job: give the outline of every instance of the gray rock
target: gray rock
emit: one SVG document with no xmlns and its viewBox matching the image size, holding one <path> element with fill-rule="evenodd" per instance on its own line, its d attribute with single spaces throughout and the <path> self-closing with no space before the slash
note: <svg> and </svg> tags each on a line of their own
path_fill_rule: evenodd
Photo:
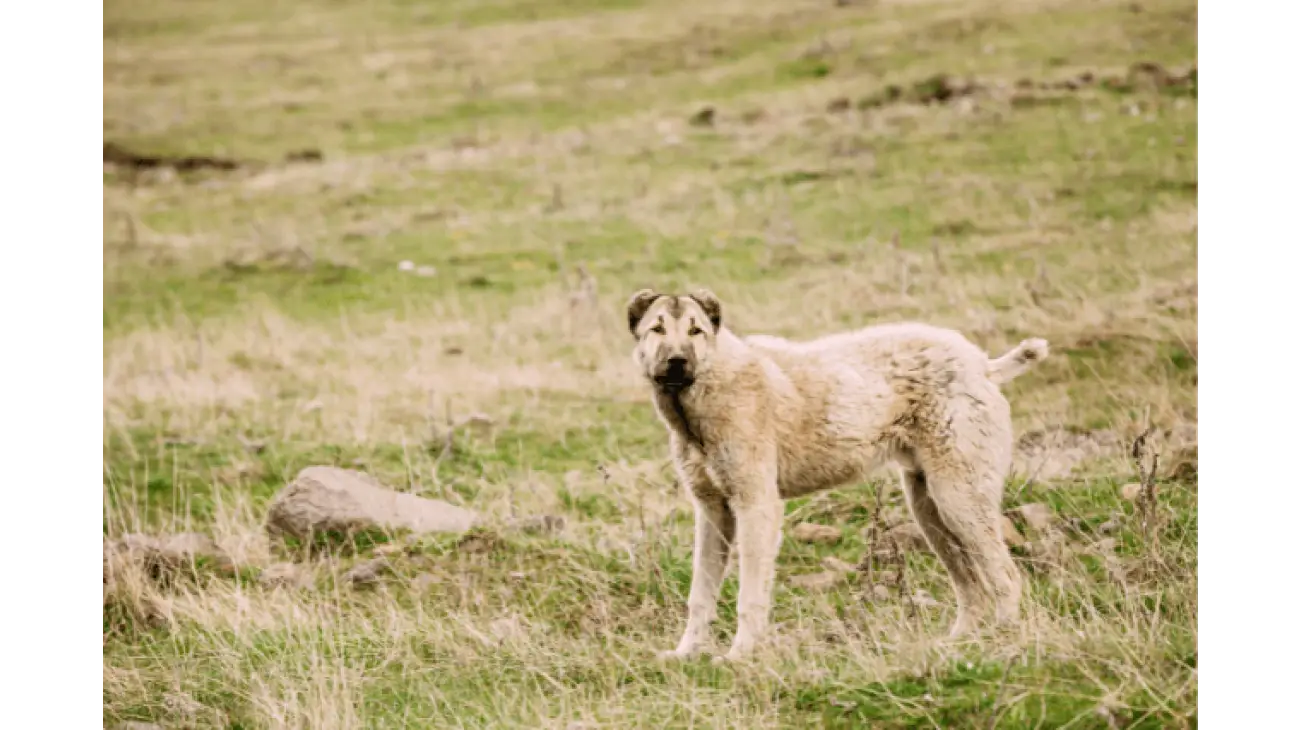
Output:
<svg viewBox="0 0 1300 730">
<path fill-rule="evenodd" d="M 831 543 L 838 542 L 842 535 L 842 530 L 838 527 L 805 522 L 797 525 L 791 530 L 790 534 L 793 539 L 801 542 L 814 543 Z"/>
<path fill-rule="evenodd" d="M 440 533 L 464 533 L 480 519 L 475 512 L 438 500 L 424 498 L 390 489 L 368 475 L 353 470 L 324 466 L 314 466 L 303 469 L 294 480 L 277 494 L 269 509 L 266 526 L 272 536 L 293 536 L 305 540 L 320 532 L 353 533 L 373 529 L 388 530 L 408 530 L 417 534 Z"/>
</svg>

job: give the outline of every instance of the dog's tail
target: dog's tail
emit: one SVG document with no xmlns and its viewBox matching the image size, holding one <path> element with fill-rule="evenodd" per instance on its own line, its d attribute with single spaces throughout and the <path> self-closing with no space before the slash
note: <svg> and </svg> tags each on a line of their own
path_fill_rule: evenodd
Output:
<svg viewBox="0 0 1300 730">
<path fill-rule="evenodd" d="M 1032 338 L 1023 341 L 1010 351 L 1000 357 L 990 360 L 986 374 L 990 381 L 998 385 L 1007 383 L 1025 372 L 1049 354 L 1049 348 L 1046 340 L 1039 338 Z"/>
</svg>

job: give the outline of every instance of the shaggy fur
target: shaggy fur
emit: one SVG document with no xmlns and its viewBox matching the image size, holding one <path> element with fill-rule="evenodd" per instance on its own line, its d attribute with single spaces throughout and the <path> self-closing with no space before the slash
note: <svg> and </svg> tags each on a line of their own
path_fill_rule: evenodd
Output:
<svg viewBox="0 0 1300 730">
<path fill-rule="evenodd" d="M 771 336 L 737 337 L 722 325 L 722 305 L 709 291 L 674 297 L 643 289 L 627 303 L 628 325 L 637 340 L 634 357 L 651 386 L 656 410 L 667 428 L 674 465 L 696 508 L 695 547 L 687 626 L 677 648 L 663 656 L 683 657 L 698 653 L 707 641 L 730 552 L 737 553 L 739 574 L 739 626 L 726 659 L 748 653 L 767 629 L 784 500 L 858 480 L 888 462 L 898 467 L 909 508 L 950 575 L 959 606 L 953 634 L 970 631 L 989 614 L 1004 622 L 1018 619 L 1021 579 L 1001 536 L 1000 503 L 1013 449 L 1010 407 L 997 386 L 1016 377 L 1048 354 L 1045 340 L 1028 340 L 994 361 L 955 331 L 914 323 L 882 325 L 799 343 Z"/>
</svg>

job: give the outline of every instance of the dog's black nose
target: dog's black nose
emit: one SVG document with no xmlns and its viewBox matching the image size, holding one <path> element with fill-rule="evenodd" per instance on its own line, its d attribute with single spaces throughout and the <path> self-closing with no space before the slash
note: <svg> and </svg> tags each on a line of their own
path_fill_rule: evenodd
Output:
<svg viewBox="0 0 1300 730">
<path fill-rule="evenodd" d="M 667 370 L 666 374 L 672 377 L 678 377 L 684 375 L 688 361 L 685 357 L 676 356 L 668 358 L 667 363 Z"/>
</svg>

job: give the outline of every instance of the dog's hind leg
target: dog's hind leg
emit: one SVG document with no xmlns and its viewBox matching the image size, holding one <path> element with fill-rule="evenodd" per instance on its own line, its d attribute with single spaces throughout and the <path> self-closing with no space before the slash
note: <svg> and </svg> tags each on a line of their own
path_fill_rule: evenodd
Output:
<svg viewBox="0 0 1300 730">
<path fill-rule="evenodd" d="M 965 549 L 962 540 L 947 527 L 935 502 L 930 495 L 925 472 L 915 468 L 904 468 L 901 472 L 903 489 L 909 509 L 921 528 L 927 542 L 947 570 L 957 598 L 957 617 L 952 629 L 953 636 L 974 630 L 985 614 L 987 605 L 986 595 L 974 557 Z"/>
<path fill-rule="evenodd" d="M 1005 469 L 995 468 L 993 462 L 980 458 L 964 458 L 962 450 L 944 449 L 942 455 L 932 454 L 929 460 L 922 455 L 922 464 L 926 474 L 926 491 L 936 510 L 940 521 L 974 569 L 979 591 L 992 600 L 998 623 L 1012 622 L 1018 619 L 1021 590 L 1021 577 L 1001 534 L 1002 525 L 1000 506 Z M 961 575 L 953 574 L 954 583 L 961 580 Z M 967 627 L 954 626 L 954 632 Z"/>
<path fill-rule="evenodd" d="M 946 475 L 934 474 L 931 479 L 929 493 L 943 523 L 972 562 L 979 579 L 979 586 L 985 594 L 992 598 L 998 623 L 1013 622 L 1018 618 L 1021 592 L 1021 580 L 1019 572 L 1001 535 L 1001 514 L 997 503 L 987 498 L 985 491 L 963 480 Z"/>
<path fill-rule="evenodd" d="M 941 399 L 935 408 L 920 411 L 914 448 L 916 464 L 924 471 L 925 491 L 937 513 L 938 521 L 965 558 L 973 568 L 976 577 L 965 590 L 972 599 L 976 589 L 993 605 L 999 623 L 1018 620 L 1022 578 L 1002 537 L 1001 504 L 1005 478 L 1010 466 L 1012 439 L 1010 407 L 992 383 L 969 382 L 956 397 Z M 968 578 L 961 573 L 950 571 L 955 585 Z M 969 628 L 959 620 L 954 632 Z"/>
</svg>

